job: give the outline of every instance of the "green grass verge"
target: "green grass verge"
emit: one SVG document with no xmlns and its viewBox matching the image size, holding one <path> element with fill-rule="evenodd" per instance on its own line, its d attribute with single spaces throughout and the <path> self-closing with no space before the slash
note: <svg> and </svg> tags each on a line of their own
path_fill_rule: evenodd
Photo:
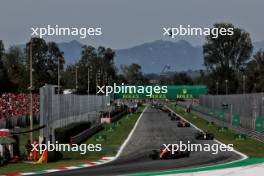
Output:
<svg viewBox="0 0 264 176">
<path fill-rule="evenodd" d="M 122 118 L 117 122 L 114 124 L 104 125 L 105 129 L 96 134 L 83 143 L 88 144 L 102 144 L 102 148 L 103 150 L 99 152 L 90 152 L 82 155 L 77 152 L 64 152 L 63 154 L 65 159 L 71 159 L 73 160 L 78 159 L 76 160 L 83 159 L 93 159 L 95 160 L 100 158 L 104 156 L 115 156 L 119 148 L 124 141 L 127 137 L 134 126 L 138 118 L 143 111 L 145 107 L 144 108 L 143 106 L 139 108 L 138 112 L 130 115 L 127 115 Z M 96 141 L 96 137 L 98 137 L 99 136 L 106 136 L 106 140 L 102 141 Z M 114 128 L 111 132 L 111 130 L 106 130 L 110 127 Z"/>
<path fill-rule="evenodd" d="M 164 175 L 168 175 L 188 173 L 193 173 L 187 175 L 195 175 L 195 173 L 193 172 L 209 171 L 221 169 L 225 169 L 239 167 L 252 166 L 250 165 L 263 164 L 264 162 L 264 158 L 249 158 L 247 159 L 236 162 L 227 163 L 223 164 L 219 164 L 210 166 L 202 167 L 197 167 L 185 169 L 178 169 L 169 171 L 153 172 L 138 173 L 132 174 L 127 175 L 130 176 L 143 176 Z"/>
<path fill-rule="evenodd" d="M 201 129 L 205 131 L 207 131 L 214 134 L 216 139 L 226 144 L 233 144 L 235 149 L 242 153 L 243 153 L 250 157 L 263 158 L 264 156 L 264 143 L 261 142 L 257 140 L 247 137 L 248 138 L 244 141 L 239 140 L 235 140 L 235 135 L 239 134 L 237 133 L 233 130 L 229 129 L 224 131 L 220 131 L 218 130 L 219 126 L 215 125 L 209 125 L 207 124 L 208 122 L 192 113 L 185 113 L 184 109 L 180 107 L 176 107 L 172 105 L 171 104 L 170 108 L 178 114 L 182 116 L 196 126 Z"/>
<path fill-rule="evenodd" d="M 19 163 L 11 163 L 0 167 L 0 175 L 3 174 L 22 172 L 29 172 L 41 170 L 71 166 L 72 165 L 78 165 L 90 161 L 95 161 L 99 159 L 104 156 L 114 156 L 117 152 L 119 148 L 126 138 L 134 126 L 141 113 L 142 113 L 145 107 L 143 106 L 139 108 L 138 112 L 130 115 L 127 115 L 122 118 L 114 125 L 114 130 L 105 130 L 101 131 L 90 138 L 83 143 L 88 144 L 102 144 L 102 151 L 98 152 L 88 152 L 85 154 L 81 154 L 78 152 L 63 152 L 63 159 L 59 161 L 45 164 L 41 164 Z M 29 134 L 22 134 L 20 137 L 20 147 L 21 151 L 25 151 L 25 147 L 24 147 L 26 143 L 29 138 Z M 106 135 L 106 141 L 95 141 L 95 137 L 100 135 Z M 39 134 L 38 132 L 34 132 L 34 138 L 37 138 Z M 25 128 L 20 130 L 26 131 L 29 128 Z M 106 128 L 111 125 L 105 125 Z"/>
<path fill-rule="evenodd" d="M 19 137 L 20 143 L 19 147 L 20 149 L 21 155 L 26 155 L 25 144 L 26 146 L 27 142 L 30 138 L 30 133 L 23 133 L 25 134 L 20 134 Z M 38 140 L 39 138 L 39 131 L 34 131 L 33 134 L 33 139 Z M 21 132 L 30 130 L 30 128 L 28 127 L 26 128 L 21 128 L 20 131 Z M 33 127 L 34 128 L 32 129 L 37 128 L 40 126 L 38 125 L 34 125 Z"/>
</svg>

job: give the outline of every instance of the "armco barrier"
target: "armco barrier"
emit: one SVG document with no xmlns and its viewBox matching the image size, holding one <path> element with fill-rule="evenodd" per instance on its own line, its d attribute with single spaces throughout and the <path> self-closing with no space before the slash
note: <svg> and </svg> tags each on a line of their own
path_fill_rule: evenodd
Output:
<svg viewBox="0 0 264 176">
<path fill-rule="evenodd" d="M 100 131 L 104 129 L 103 125 L 101 124 L 86 130 L 75 136 L 71 137 L 70 143 L 72 144 L 76 143 L 74 144 L 79 144 L 93 135 Z M 125 111 L 118 113 L 118 114 L 111 118 L 110 119 L 110 123 L 118 121 L 119 119 L 127 113 L 127 111 Z"/>
<path fill-rule="evenodd" d="M 110 123 L 114 122 L 118 120 L 123 116 L 128 113 L 127 112 L 126 110 L 122 110 L 124 111 L 120 112 L 112 117 L 109 116 L 112 116 L 108 113 L 103 117 L 101 117 L 101 123 Z"/>
<path fill-rule="evenodd" d="M 70 143 L 73 144 L 79 144 L 95 134 L 100 131 L 103 130 L 103 127 L 101 123 L 100 125 L 98 125 L 94 127 L 88 129 L 82 132 L 75 136 L 71 137 L 71 139 Z"/>
<path fill-rule="evenodd" d="M 120 113 L 111 118 L 111 123 L 116 121 L 120 119 L 120 118 L 126 114 L 127 114 L 127 111 L 124 111 Z"/>
</svg>

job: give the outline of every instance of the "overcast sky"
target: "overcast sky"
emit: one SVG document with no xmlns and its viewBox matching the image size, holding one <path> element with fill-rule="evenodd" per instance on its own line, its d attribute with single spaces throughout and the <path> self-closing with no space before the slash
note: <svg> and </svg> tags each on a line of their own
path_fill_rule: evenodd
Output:
<svg viewBox="0 0 264 176">
<path fill-rule="evenodd" d="M 3 40 L 5 45 L 9 45 L 25 43 L 30 37 L 31 32 L 30 28 L 33 26 L 43 27 L 49 24 L 54 25 L 58 24 L 62 27 L 68 27 L 72 26 L 81 27 L 102 27 L 103 35 L 99 37 L 80 39 L 77 37 L 62 37 L 44 38 L 49 41 L 64 42 L 76 39 L 83 43 L 96 46 L 101 45 L 114 48 L 125 48 L 146 42 L 162 39 L 168 39 L 162 36 L 162 27 L 167 26 L 189 25 L 200 27 L 210 27 L 217 22 L 230 22 L 250 32 L 253 41 L 259 41 L 264 40 L 264 26 L 263 13 L 264 1 L 258 0 L 177 0 L 0 0 L 0 40 Z M 194 45 L 201 45 L 204 41 L 203 37 L 178 37 L 174 40 L 184 39 L 190 42 Z"/>
</svg>

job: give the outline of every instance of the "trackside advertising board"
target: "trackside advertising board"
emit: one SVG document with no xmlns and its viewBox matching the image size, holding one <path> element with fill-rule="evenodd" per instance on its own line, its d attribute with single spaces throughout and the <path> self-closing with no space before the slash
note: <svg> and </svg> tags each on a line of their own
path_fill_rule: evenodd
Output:
<svg viewBox="0 0 264 176">
<path fill-rule="evenodd" d="M 115 99 L 171 99 L 169 100 L 178 99 L 193 99 L 199 98 L 200 95 L 206 95 L 208 92 L 208 87 L 203 85 L 198 85 L 190 86 L 184 85 L 180 86 L 176 85 L 168 85 L 162 86 L 156 85 L 146 85 L 142 86 L 136 85 L 137 86 L 132 86 L 134 87 L 133 91 L 128 91 L 125 93 L 115 93 L 114 95 Z M 157 86 L 161 89 L 160 93 L 155 93 L 154 89 L 156 89 L 157 91 Z M 141 89 L 145 89 L 142 92 Z M 139 91 L 136 90 L 141 90 Z"/>
</svg>

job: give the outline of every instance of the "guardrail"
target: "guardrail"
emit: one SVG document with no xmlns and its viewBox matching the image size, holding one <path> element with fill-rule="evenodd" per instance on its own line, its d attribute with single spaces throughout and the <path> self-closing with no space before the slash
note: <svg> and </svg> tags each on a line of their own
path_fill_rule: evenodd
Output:
<svg viewBox="0 0 264 176">
<path fill-rule="evenodd" d="M 234 127 L 230 122 L 224 121 L 224 122 L 218 119 L 209 117 L 209 114 L 192 109 L 192 113 L 193 112 L 198 116 L 202 118 L 207 121 L 212 121 L 212 118 L 214 122 L 214 123 L 220 126 L 223 125 L 239 133 L 246 134 L 246 135 L 255 139 L 259 141 L 264 142 L 264 132 L 260 133 L 253 130 L 241 127 Z M 180 107 L 186 108 L 186 104 L 184 104 L 179 103 L 176 105 L 182 106 Z"/>
<path fill-rule="evenodd" d="M 102 124 L 95 126 L 84 131 L 75 136 L 71 137 L 70 142 L 70 144 L 79 144 L 85 140 L 92 136 L 98 132 L 104 129 Z"/>
<path fill-rule="evenodd" d="M 103 125 L 101 124 L 99 125 L 97 125 L 82 132 L 75 136 L 72 136 L 70 140 L 70 144 L 79 144 L 95 134 L 100 131 L 104 129 Z M 122 111 L 124 112 L 121 112 L 114 116 L 109 119 L 111 119 L 110 121 L 111 123 L 117 121 L 128 112 L 126 111 Z"/>
<path fill-rule="evenodd" d="M 116 115 L 111 118 L 111 122 L 113 122 L 117 121 L 123 116 L 127 114 L 127 111 L 124 111 Z"/>
</svg>

